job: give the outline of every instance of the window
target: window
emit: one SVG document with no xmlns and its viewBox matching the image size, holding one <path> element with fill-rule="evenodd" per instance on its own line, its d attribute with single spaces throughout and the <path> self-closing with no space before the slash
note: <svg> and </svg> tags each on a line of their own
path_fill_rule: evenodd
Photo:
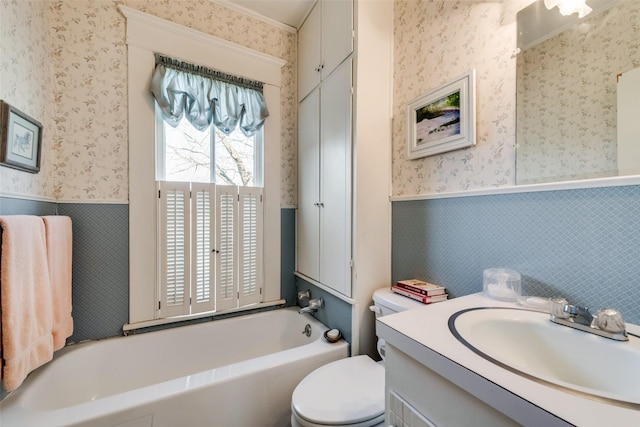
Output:
<svg viewBox="0 0 640 427">
<path fill-rule="evenodd" d="M 156 100 L 156 133 L 159 248 L 159 291 L 158 318 L 164 318 L 233 309 L 261 302 L 262 288 L 262 226 L 263 222 L 262 165 L 262 125 L 268 113 L 261 96 L 254 88 L 263 89 L 259 83 L 242 81 L 243 87 L 232 84 L 238 79 L 222 73 L 156 55 L 156 67 L 150 88 Z M 245 103 L 252 102 L 264 105 L 252 111 Z"/>
<path fill-rule="evenodd" d="M 225 72 L 264 82 L 263 95 L 269 106 L 269 119 L 263 127 L 263 220 L 268 225 L 263 231 L 263 258 L 262 268 L 263 274 L 262 303 L 250 307 L 279 305 L 283 303 L 280 293 L 280 210 L 281 198 L 280 175 L 281 135 L 281 97 L 282 69 L 286 61 L 182 26 L 119 4 L 119 9 L 127 19 L 128 81 L 129 104 L 128 108 L 129 156 L 129 320 L 123 327 L 124 332 L 172 322 L 174 318 L 159 319 L 158 300 L 158 288 L 160 264 L 157 255 L 160 246 L 157 186 L 158 179 L 154 101 L 149 96 L 149 70 L 153 69 L 156 52 L 214 68 L 223 62 Z"/>
<path fill-rule="evenodd" d="M 158 179 L 169 181 L 194 182 L 215 182 L 219 184 L 245 186 L 262 186 L 263 140 L 263 132 L 259 131 L 248 137 L 237 127 L 228 135 L 213 126 L 208 127 L 202 131 L 197 130 L 184 116 L 177 127 L 173 127 L 163 120 L 161 112 L 156 106 L 156 126 L 158 138 L 158 161 L 157 165 Z"/>
</svg>

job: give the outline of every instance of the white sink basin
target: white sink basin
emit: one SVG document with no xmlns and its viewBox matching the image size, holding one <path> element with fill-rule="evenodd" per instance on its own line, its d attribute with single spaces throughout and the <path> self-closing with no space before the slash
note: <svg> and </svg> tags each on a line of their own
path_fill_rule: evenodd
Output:
<svg viewBox="0 0 640 427">
<path fill-rule="evenodd" d="M 525 310 L 502 308 L 480 308 L 461 311 L 450 317 L 449 326 L 452 332 L 462 343 L 489 361 L 526 377 L 594 398 L 638 409 L 640 404 L 640 338 L 630 335 L 628 342 L 619 342 L 550 322 L 548 314 Z"/>
</svg>

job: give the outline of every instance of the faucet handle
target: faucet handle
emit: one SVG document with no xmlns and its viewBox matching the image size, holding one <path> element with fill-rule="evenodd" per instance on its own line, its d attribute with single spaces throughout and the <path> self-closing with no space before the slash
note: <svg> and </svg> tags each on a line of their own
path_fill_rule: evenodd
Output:
<svg viewBox="0 0 640 427">
<path fill-rule="evenodd" d="M 569 317 L 569 314 L 567 309 L 568 303 L 565 298 L 551 298 L 550 301 L 550 314 L 556 318 L 561 318 L 561 319 Z"/>
<path fill-rule="evenodd" d="M 596 316 L 597 327 L 602 330 L 613 333 L 619 333 L 624 332 L 626 327 L 620 312 L 614 309 L 605 309 L 603 310 L 599 310 Z"/>
<path fill-rule="evenodd" d="M 300 291 L 297 293 L 297 297 L 298 301 L 305 299 L 307 299 L 307 300 L 311 298 L 311 294 L 310 290 L 305 290 L 307 291 Z"/>
</svg>

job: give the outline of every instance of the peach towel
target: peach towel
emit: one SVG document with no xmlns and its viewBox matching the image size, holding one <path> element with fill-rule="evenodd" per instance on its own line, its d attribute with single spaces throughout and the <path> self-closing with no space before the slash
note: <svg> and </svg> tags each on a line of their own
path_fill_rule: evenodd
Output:
<svg viewBox="0 0 640 427">
<path fill-rule="evenodd" d="M 39 216 L 18 215 L 0 216 L 0 228 L 2 228 L 2 243 L 0 249 L 0 314 L 1 348 L 2 360 L 0 358 L 1 378 L 7 391 L 12 391 L 22 383 L 28 373 L 52 359 L 53 353 L 52 324 L 52 296 L 47 263 L 45 229 L 43 220 Z"/>
<path fill-rule="evenodd" d="M 51 286 L 53 309 L 53 348 L 55 352 L 65 346 L 66 338 L 72 335 L 73 331 L 72 306 L 72 222 L 68 216 L 43 216 L 43 220 L 45 225 L 48 266 Z"/>
</svg>

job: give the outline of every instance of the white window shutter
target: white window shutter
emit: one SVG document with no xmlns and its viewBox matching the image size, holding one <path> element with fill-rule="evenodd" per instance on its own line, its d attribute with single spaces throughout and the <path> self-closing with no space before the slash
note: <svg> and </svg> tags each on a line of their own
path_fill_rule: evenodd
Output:
<svg viewBox="0 0 640 427">
<path fill-rule="evenodd" d="M 191 314 L 215 310 L 215 292 L 214 288 L 215 278 L 215 251 L 214 245 L 215 217 L 215 188 L 214 184 L 196 183 L 191 183 L 192 195 L 192 204 L 191 208 L 192 216 L 191 228 L 192 236 L 192 245 L 191 300 Z"/>
<path fill-rule="evenodd" d="M 216 311 L 237 307 L 237 273 L 236 269 L 237 263 L 237 246 L 236 244 L 238 225 L 237 226 L 238 187 L 234 186 L 216 186 L 216 204 L 217 202 L 216 216 Z"/>
<path fill-rule="evenodd" d="M 160 270 L 160 298 L 161 302 L 160 311 L 160 317 L 169 317 L 189 314 L 189 296 L 190 270 L 189 258 L 190 244 L 189 222 L 190 216 L 190 194 L 189 183 L 179 182 L 158 182 L 159 196 L 161 261 Z"/>
<path fill-rule="evenodd" d="M 239 305 L 243 306 L 261 302 L 262 298 L 261 292 L 263 283 L 262 254 L 262 235 L 263 215 L 262 188 L 254 187 L 239 187 L 239 207 L 238 211 L 239 225 L 238 247 L 239 273 Z"/>
</svg>

